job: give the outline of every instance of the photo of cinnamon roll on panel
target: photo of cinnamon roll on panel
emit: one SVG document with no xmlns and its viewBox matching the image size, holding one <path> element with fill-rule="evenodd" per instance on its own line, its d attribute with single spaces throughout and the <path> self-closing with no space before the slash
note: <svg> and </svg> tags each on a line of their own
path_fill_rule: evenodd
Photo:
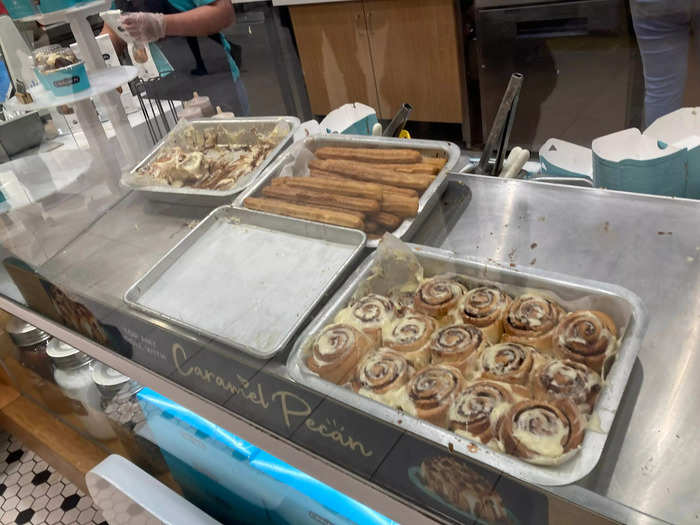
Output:
<svg viewBox="0 0 700 525">
<path fill-rule="evenodd" d="M 573 403 L 567 399 L 554 402 L 526 400 L 514 404 L 504 418 L 500 428 L 500 438 L 507 453 L 536 464 L 551 465 L 558 464 L 568 459 L 568 453 L 576 450 L 583 440 L 584 424 L 579 412 Z"/>
<path fill-rule="evenodd" d="M 491 286 L 482 286 L 468 291 L 460 301 L 454 316 L 456 322 L 476 326 L 482 330 L 489 344 L 495 344 L 500 341 L 503 331 L 503 320 L 512 301 L 510 296 L 498 288 Z"/>
<path fill-rule="evenodd" d="M 401 408 L 405 402 L 407 384 L 415 372 L 413 368 L 403 355 L 393 350 L 386 348 L 381 348 L 376 351 L 368 353 L 357 367 L 352 383 L 353 389 L 359 394 L 396 408 Z"/>
<path fill-rule="evenodd" d="M 436 425 L 447 429 L 449 410 L 464 381 L 462 376 L 458 369 L 445 365 L 433 365 L 420 370 L 408 383 L 406 404 L 403 408 L 407 412 Z"/>
<path fill-rule="evenodd" d="M 359 299 L 339 312 L 335 318 L 335 323 L 343 323 L 351 325 L 359 329 L 371 338 L 377 346 L 382 346 L 382 330 L 383 326 L 393 321 L 395 317 L 396 306 L 389 298 L 376 294 L 370 294 Z"/>
<path fill-rule="evenodd" d="M 437 319 L 442 318 L 455 308 L 466 292 L 466 288 L 461 284 L 454 280 L 444 276 L 438 276 L 425 280 L 414 294 L 414 309 L 418 312 L 431 316 Z"/>
<path fill-rule="evenodd" d="M 603 312 L 584 310 L 569 313 L 562 317 L 553 333 L 552 340 L 554 355 L 563 359 L 569 359 L 585 365 L 600 374 L 603 369 L 603 365 L 607 358 L 615 354 L 618 346 L 617 335 L 617 330 L 611 318 Z"/>
<path fill-rule="evenodd" d="M 453 325 L 440 330 L 433 335 L 430 344 L 430 359 L 432 364 L 446 364 L 457 367 L 466 379 L 471 376 L 478 355 L 486 346 L 486 339 L 479 328 L 469 325 Z"/>
<path fill-rule="evenodd" d="M 310 370 L 316 373 L 321 377 L 336 384 L 345 384 L 352 376 L 357 365 L 373 346 L 372 340 L 358 329 L 346 324 L 332 324 L 324 328 L 316 337 L 311 349 L 311 353 L 307 360 L 307 365 Z"/>
<path fill-rule="evenodd" d="M 413 313 L 397 319 L 392 323 L 384 326 L 382 337 L 384 346 L 391 348 L 402 354 L 417 370 L 422 368 L 428 364 L 430 359 L 429 344 L 433 335 L 438 328 L 437 323 L 433 318 L 425 315 Z"/>
<path fill-rule="evenodd" d="M 471 468 L 464 462 L 452 456 L 438 456 L 423 460 L 420 466 L 420 479 L 424 487 L 435 493 L 446 502 L 478 519 L 490 523 L 503 524 L 512 523 L 500 494 L 496 493 L 486 478 Z"/>
<path fill-rule="evenodd" d="M 504 335 L 502 341 L 521 343 L 534 347 L 541 352 L 551 355 L 552 349 L 552 335 L 564 311 L 561 306 L 544 296 L 532 294 L 527 294 L 519 297 L 510 304 L 503 322 Z"/>
</svg>

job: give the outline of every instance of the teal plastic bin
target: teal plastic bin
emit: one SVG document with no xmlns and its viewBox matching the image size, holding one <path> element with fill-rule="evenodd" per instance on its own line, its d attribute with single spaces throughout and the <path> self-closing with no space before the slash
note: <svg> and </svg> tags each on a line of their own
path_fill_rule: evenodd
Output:
<svg viewBox="0 0 700 525">
<path fill-rule="evenodd" d="M 36 73 L 41 84 L 52 93 L 57 96 L 63 96 L 87 90 L 90 86 L 84 62 L 75 64 L 46 73 L 42 73 L 37 70 Z"/>
</svg>

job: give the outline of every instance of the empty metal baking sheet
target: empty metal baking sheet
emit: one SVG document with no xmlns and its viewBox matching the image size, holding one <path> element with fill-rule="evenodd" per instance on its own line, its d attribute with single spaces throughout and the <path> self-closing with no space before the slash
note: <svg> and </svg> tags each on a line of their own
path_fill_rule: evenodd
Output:
<svg viewBox="0 0 700 525">
<path fill-rule="evenodd" d="M 124 299 L 132 307 L 235 347 L 257 357 L 268 358 L 283 349 L 297 329 L 336 280 L 361 252 L 366 240 L 364 232 L 225 206 L 216 209 L 126 292 Z"/>
</svg>

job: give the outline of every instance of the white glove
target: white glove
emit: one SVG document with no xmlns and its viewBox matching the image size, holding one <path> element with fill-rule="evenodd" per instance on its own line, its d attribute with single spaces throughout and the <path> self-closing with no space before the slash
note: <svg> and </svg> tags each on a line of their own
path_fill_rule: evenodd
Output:
<svg viewBox="0 0 700 525">
<path fill-rule="evenodd" d="M 160 13 L 136 12 L 138 13 L 128 13 L 121 16 L 120 24 L 129 34 L 135 41 L 144 43 L 156 41 L 165 37 L 165 18 L 164 14 Z"/>
</svg>

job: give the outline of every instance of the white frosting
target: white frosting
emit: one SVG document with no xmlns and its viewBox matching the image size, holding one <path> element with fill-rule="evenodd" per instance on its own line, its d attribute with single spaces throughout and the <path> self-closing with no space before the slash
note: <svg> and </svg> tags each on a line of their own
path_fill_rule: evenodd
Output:
<svg viewBox="0 0 700 525">
<path fill-rule="evenodd" d="M 598 433 L 603 434 L 607 433 L 602 429 L 600 418 L 598 413 L 594 412 L 588 419 L 586 423 L 586 429 Z"/>
<path fill-rule="evenodd" d="M 407 386 L 405 385 L 397 389 L 391 390 L 383 394 L 376 393 L 372 390 L 364 388 L 359 389 L 358 393 L 363 396 L 374 400 L 389 406 L 402 409 L 408 412 L 406 407 L 412 403 L 408 403 Z"/>
<path fill-rule="evenodd" d="M 564 452 L 563 444 L 569 435 L 569 428 L 558 418 L 551 418 L 552 425 L 548 426 L 547 433 L 535 434 L 529 430 L 530 425 L 533 420 L 543 417 L 542 413 L 552 414 L 541 408 L 532 408 L 519 414 L 513 426 L 513 436 L 527 448 L 540 456 L 553 457 L 561 456 Z"/>
</svg>

